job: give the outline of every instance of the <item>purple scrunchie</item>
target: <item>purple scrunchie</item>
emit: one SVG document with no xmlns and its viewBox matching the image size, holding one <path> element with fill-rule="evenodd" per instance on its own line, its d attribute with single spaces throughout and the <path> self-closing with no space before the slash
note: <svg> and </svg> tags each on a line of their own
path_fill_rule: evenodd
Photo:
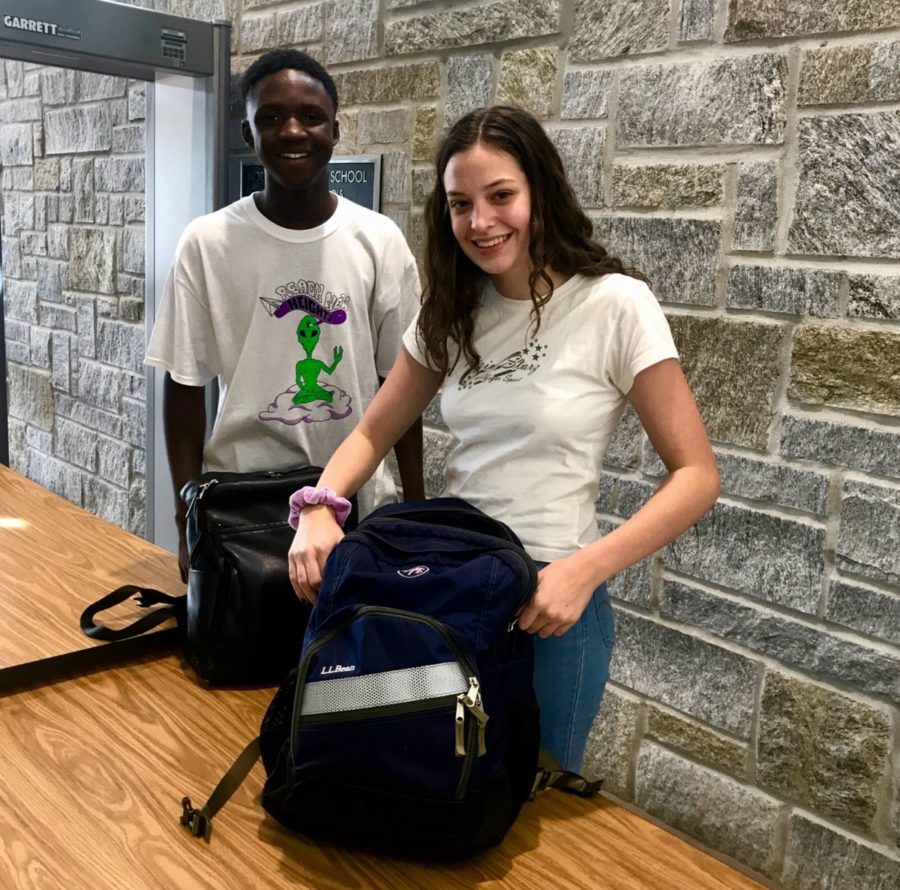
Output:
<svg viewBox="0 0 900 890">
<path fill-rule="evenodd" d="M 304 486 L 294 493 L 289 500 L 290 512 L 288 520 L 292 528 L 297 529 L 299 522 L 300 513 L 305 506 L 324 504 L 333 510 L 337 524 L 343 526 L 351 511 L 351 505 L 349 500 L 337 495 L 331 488 L 323 487 Z"/>
</svg>

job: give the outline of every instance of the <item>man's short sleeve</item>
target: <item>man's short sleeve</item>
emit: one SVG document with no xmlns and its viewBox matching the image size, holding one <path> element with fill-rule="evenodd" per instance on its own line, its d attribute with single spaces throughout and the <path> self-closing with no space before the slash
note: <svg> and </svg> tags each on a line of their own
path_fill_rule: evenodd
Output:
<svg viewBox="0 0 900 890">
<path fill-rule="evenodd" d="M 166 282 L 145 357 L 145 363 L 165 369 L 177 383 L 193 386 L 202 386 L 218 376 L 222 370 L 205 286 L 199 247 L 189 227 L 178 246 L 174 263 Z"/>
<path fill-rule="evenodd" d="M 414 258 L 400 231 L 394 227 L 395 236 L 387 240 L 383 258 L 375 289 L 372 312 L 376 338 L 375 361 L 376 370 L 379 377 L 386 378 L 400 351 L 404 332 L 418 311 L 421 293 L 418 272 Z"/>
</svg>

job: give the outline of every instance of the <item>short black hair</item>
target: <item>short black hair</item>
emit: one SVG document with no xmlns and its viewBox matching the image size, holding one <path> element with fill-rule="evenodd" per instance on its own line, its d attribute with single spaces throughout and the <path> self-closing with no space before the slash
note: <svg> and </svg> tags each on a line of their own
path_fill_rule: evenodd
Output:
<svg viewBox="0 0 900 890">
<path fill-rule="evenodd" d="M 270 51 L 257 58 L 244 73 L 240 81 L 240 91 L 242 107 L 246 108 L 247 99 L 251 92 L 265 77 L 285 69 L 295 69 L 320 82 L 331 99 L 336 114 L 338 107 L 338 95 L 336 86 L 331 76 L 319 62 L 306 53 L 295 49 L 282 48 Z"/>
</svg>

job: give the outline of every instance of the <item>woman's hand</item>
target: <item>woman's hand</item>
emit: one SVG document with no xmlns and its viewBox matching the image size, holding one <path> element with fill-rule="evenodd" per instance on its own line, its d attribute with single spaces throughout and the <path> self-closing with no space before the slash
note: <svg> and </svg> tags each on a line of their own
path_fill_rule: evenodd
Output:
<svg viewBox="0 0 900 890">
<path fill-rule="evenodd" d="M 288 554 L 289 572 L 291 583 L 298 597 L 314 605 L 316 601 L 326 560 L 331 551 L 344 535 L 330 508 L 324 505 L 306 506 L 301 512 L 298 527 Z"/>
<path fill-rule="evenodd" d="M 519 627 L 529 633 L 536 634 L 540 637 L 561 636 L 577 622 L 590 601 L 598 585 L 581 566 L 576 554 L 550 563 L 539 572 L 536 591 L 518 617 Z"/>
</svg>

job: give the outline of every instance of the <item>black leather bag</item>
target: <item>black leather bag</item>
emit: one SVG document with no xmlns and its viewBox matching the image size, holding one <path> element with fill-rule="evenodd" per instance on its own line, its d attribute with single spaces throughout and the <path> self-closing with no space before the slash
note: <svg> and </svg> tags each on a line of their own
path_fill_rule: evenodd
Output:
<svg viewBox="0 0 900 890">
<path fill-rule="evenodd" d="M 294 533 L 288 523 L 289 496 L 304 485 L 315 485 L 322 471 L 318 467 L 308 467 L 292 471 L 247 473 L 207 472 L 186 483 L 181 495 L 187 506 L 187 543 L 191 557 L 187 596 L 177 597 L 131 586 L 118 589 L 89 607 L 82 616 L 81 628 L 94 639 L 117 640 L 138 634 L 174 616 L 177 620 L 186 659 L 201 677 L 212 684 L 277 683 L 284 679 L 298 661 L 310 608 L 297 597 L 289 581 L 287 555 Z M 136 594 L 142 606 L 163 605 L 124 630 L 112 630 L 94 622 L 94 615 Z M 355 527 L 357 513 L 355 501 L 345 529 Z"/>
</svg>

